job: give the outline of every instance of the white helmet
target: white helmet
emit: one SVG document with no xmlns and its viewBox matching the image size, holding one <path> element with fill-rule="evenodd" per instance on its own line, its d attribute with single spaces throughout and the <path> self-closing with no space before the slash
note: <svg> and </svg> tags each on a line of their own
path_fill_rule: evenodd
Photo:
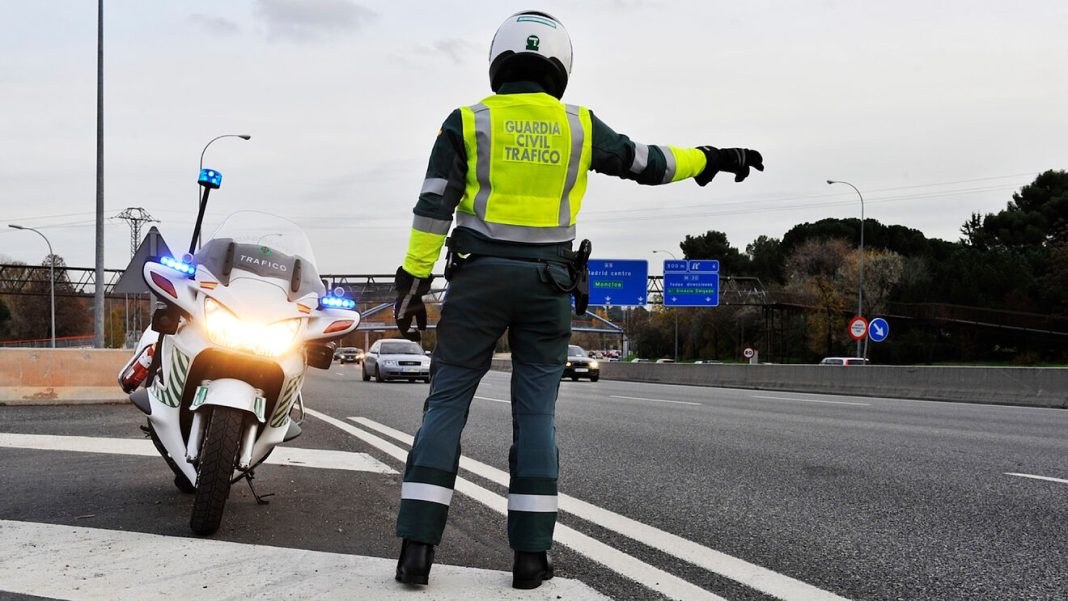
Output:
<svg viewBox="0 0 1068 601">
<path fill-rule="evenodd" d="M 562 24 L 553 17 L 543 12 L 533 11 L 524 11 L 510 16 L 499 28 L 494 36 L 489 55 L 491 88 L 495 93 L 505 81 L 533 80 L 543 84 L 547 92 L 558 98 L 562 97 L 568 81 L 572 65 L 572 46 L 570 36 Z"/>
</svg>

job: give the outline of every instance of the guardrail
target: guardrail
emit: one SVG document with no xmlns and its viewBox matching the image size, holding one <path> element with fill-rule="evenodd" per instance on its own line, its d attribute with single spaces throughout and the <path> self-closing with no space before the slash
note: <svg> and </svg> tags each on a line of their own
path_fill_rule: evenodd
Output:
<svg viewBox="0 0 1068 601">
<path fill-rule="evenodd" d="M 600 362 L 601 379 L 612 380 L 809 393 L 833 394 L 1058 408 L 1068 408 L 1068 368 L 895 366 L 745 365 L 668 364 Z M 493 359 L 493 370 L 511 371 L 510 360 Z"/>
<path fill-rule="evenodd" d="M 120 389 L 116 381 L 118 372 L 132 354 L 130 350 L 84 349 L 0 349 L 0 404 L 12 405 L 21 404 L 59 404 L 119 402 L 128 398 Z"/>
</svg>

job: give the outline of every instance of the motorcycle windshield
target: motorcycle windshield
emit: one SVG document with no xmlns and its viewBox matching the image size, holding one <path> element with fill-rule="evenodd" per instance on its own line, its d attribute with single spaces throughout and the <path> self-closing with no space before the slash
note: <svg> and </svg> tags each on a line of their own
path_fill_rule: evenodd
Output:
<svg viewBox="0 0 1068 601">
<path fill-rule="evenodd" d="M 233 213 L 219 227 L 195 255 L 196 262 L 208 269 L 227 284 L 230 280 L 250 274 L 274 280 L 280 280 L 291 300 L 313 293 L 321 296 L 325 290 L 315 265 L 315 257 L 309 240 L 299 226 L 283 218 L 267 213 L 251 211 Z"/>
</svg>

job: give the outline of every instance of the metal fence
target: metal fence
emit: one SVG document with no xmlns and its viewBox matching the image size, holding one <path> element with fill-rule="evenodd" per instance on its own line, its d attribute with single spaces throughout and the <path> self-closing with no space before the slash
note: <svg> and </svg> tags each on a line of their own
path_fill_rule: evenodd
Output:
<svg viewBox="0 0 1068 601">
<path fill-rule="evenodd" d="M 59 337 L 56 340 L 56 348 L 93 348 L 95 338 L 91 335 L 85 336 Z M 42 339 L 16 340 L 0 341 L 0 348 L 51 348 L 51 338 L 44 338 Z"/>
</svg>

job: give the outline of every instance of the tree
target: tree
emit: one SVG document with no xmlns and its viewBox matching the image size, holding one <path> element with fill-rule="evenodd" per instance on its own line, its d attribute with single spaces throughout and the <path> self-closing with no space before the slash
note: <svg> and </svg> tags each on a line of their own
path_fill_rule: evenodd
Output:
<svg viewBox="0 0 1068 601">
<path fill-rule="evenodd" d="M 715 259 L 719 260 L 721 274 L 734 275 L 745 275 L 748 270 L 749 258 L 741 254 L 737 248 L 730 246 L 729 242 L 725 233 L 714 230 L 709 230 L 704 234 L 697 236 L 686 235 L 685 240 L 679 245 L 686 259 Z"/>
<path fill-rule="evenodd" d="M 11 322 L 11 312 L 9 308 L 2 298 L 0 298 L 0 338 L 6 338 Z"/>
<path fill-rule="evenodd" d="M 1008 248 L 1031 247 L 1047 247 L 1068 242 L 1068 172 L 1048 170 L 1037 176 L 1034 182 L 1021 188 L 1003 210 L 995 214 L 987 214 L 978 226 L 978 215 L 974 213 L 962 228 L 970 244 L 981 248 L 988 244 Z"/>
<path fill-rule="evenodd" d="M 782 283 L 784 278 L 784 258 L 782 252 L 782 245 L 779 239 L 761 235 L 746 247 L 745 253 L 749 261 L 749 275 L 757 277 L 766 285 L 773 283 Z"/>
<path fill-rule="evenodd" d="M 849 245 L 842 239 L 819 240 L 813 239 L 802 243 L 787 260 L 786 268 L 787 278 L 787 290 L 799 296 L 807 304 L 818 308 L 808 319 L 810 349 L 817 354 L 834 355 L 837 348 L 844 348 L 846 333 L 846 320 L 845 313 L 855 295 L 851 298 L 846 289 L 841 267 L 850 251 Z"/>
<path fill-rule="evenodd" d="M 32 278 L 23 289 L 24 294 L 12 297 L 13 328 L 15 337 L 23 339 L 38 339 L 49 338 L 51 334 L 51 306 L 49 301 L 50 287 L 48 266 L 54 257 L 56 278 L 55 285 L 56 304 L 55 308 L 56 330 L 56 337 L 84 335 L 91 332 L 92 324 L 85 301 L 74 296 L 74 289 L 66 274 L 64 259 L 58 255 L 46 257 L 42 264 L 46 268 L 34 270 L 30 277 Z"/>
</svg>

